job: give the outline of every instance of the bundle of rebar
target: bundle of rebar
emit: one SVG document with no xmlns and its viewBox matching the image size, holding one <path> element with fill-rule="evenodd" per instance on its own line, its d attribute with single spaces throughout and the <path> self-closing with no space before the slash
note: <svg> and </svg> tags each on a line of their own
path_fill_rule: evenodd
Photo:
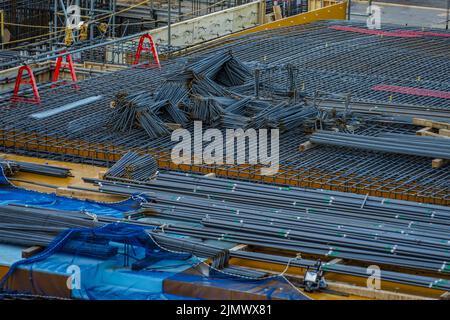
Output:
<svg viewBox="0 0 450 320">
<path fill-rule="evenodd" d="M 246 81 L 251 75 L 250 69 L 237 59 L 232 56 L 227 62 L 223 64 L 223 66 L 217 73 L 214 78 L 218 83 L 227 87 L 231 87 L 236 86 L 243 85 Z"/>
<path fill-rule="evenodd" d="M 121 92 L 117 94 L 112 102 L 113 111 L 111 112 L 110 117 L 108 124 L 114 131 L 127 132 L 131 131 L 135 127 L 136 123 L 137 110 L 138 110 L 137 100 L 141 97 L 142 93 L 139 93 L 131 95 L 125 92 Z"/>
<path fill-rule="evenodd" d="M 5 175 L 10 177 L 15 175 L 18 171 L 19 173 L 19 166 L 17 163 L 10 161 L 5 160 L 1 160 L 0 163 L 0 167 L 1 167 L 3 172 Z"/>
<path fill-rule="evenodd" d="M 379 137 L 327 131 L 320 131 L 315 133 L 311 136 L 310 141 L 316 144 L 322 144 L 343 147 L 355 148 L 373 151 L 392 153 L 412 155 L 431 158 L 435 158 L 450 159 L 450 140 L 443 138 L 426 137 L 398 134 Z"/>
<path fill-rule="evenodd" d="M 280 117 L 279 114 L 281 110 L 287 106 L 287 102 L 282 102 L 277 105 L 270 105 L 266 108 L 253 117 L 248 125 L 249 127 L 257 129 L 262 128 L 279 128 L 279 121 Z"/>
<path fill-rule="evenodd" d="M 322 21 L 314 23 L 270 30 L 227 39 L 225 43 L 203 44 L 185 55 L 162 61 L 162 70 L 147 68 L 124 69 L 79 82 L 80 90 L 61 87 L 57 96 L 49 87 L 40 86 L 40 93 L 47 109 L 56 108 L 91 96 L 94 91 L 105 98 L 86 107 L 75 108 L 38 121 L 29 118 L 36 110 L 21 102 L 18 108 L 10 108 L 7 94 L 2 94 L 0 126 L 3 130 L 0 142 L 3 152 L 12 152 L 55 159 L 109 165 L 109 159 L 129 150 L 140 152 L 158 149 L 158 157 L 165 157 L 174 145 L 169 136 L 151 140 L 141 128 L 124 133 L 111 132 L 106 126 L 92 127 L 88 124 L 87 135 L 81 127 L 77 134 L 81 139 L 74 140 L 67 128 L 67 123 L 88 116 L 96 119 L 99 112 L 110 115 L 109 104 L 115 94 L 124 88 L 124 78 L 130 93 L 157 91 L 166 79 L 166 75 L 173 74 L 173 78 L 190 85 L 193 78 L 192 72 L 178 72 L 186 66 L 186 61 L 196 61 L 212 55 L 222 55 L 232 49 L 234 57 L 252 70 L 254 77 L 240 86 L 226 87 L 210 79 L 226 93 L 217 96 L 235 98 L 252 96 L 274 105 L 282 101 L 295 103 L 297 94 L 305 95 L 309 106 L 318 104 L 320 108 L 357 111 L 366 116 L 355 131 L 348 127 L 348 132 L 377 136 L 382 131 L 398 133 L 413 133 L 418 129 L 402 121 L 376 122 L 366 120 L 376 114 L 399 115 L 406 118 L 417 116 L 449 120 L 448 99 L 437 97 L 450 90 L 447 82 L 450 65 L 445 55 L 428 55 L 431 42 L 437 51 L 448 52 L 449 45 L 445 38 L 429 34 L 415 37 L 379 37 L 335 28 L 336 25 L 362 26 L 358 23 L 346 21 Z M 280 138 L 280 172 L 272 178 L 274 182 L 302 186 L 352 190 L 360 193 L 385 194 L 390 198 L 414 199 L 430 203 L 450 204 L 449 188 L 450 166 L 433 169 L 427 158 L 354 149 L 326 146 L 311 149 L 307 152 L 298 152 L 298 145 L 308 139 L 303 130 L 287 130 Z M 216 170 L 217 174 L 261 181 L 266 179 L 258 174 L 259 166 L 249 166 L 243 170 L 239 165 L 228 165 Z M 195 167 L 184 167 L 183 170 L 209 172 L 214 171 L 210 165 L 200 164 Z M 402 58 L 405 45 L 416 53 L 408 59 Z M 353 93 L 348 106 L 337 95 Z M 411 87 L 415 90 L 386 91 L 395 86 Z M 318 89 L 330 95 L 315 99 Z M 385 30 L 398 30 L 398 26 L 382 25 Z M 252 102 L 242 109 L 244 113 L 256 104 Z M 287 64 L 293 65 L 295 72 L 287 72 Z M 40 146 L 39 150 L 35 148 L 37 141 Z M 244 114 L 246 118 L 256 114 Z M 160 99 L 171 99 L 162 95 Z M 182 90 L 191 88 L 186 85 Z"/>
<path fill-rule="evenodd" d="M 214 274 L 218 276 L 223 275 L 230 276 L 245 277 L 253 279 L 263 278 L 267 273 L 256 270 L 238 266 L 232 266 L 229 264 L 230 254 L 229 250 L 205 243 L 197 239 L 173 237 L 157 230 L 151 230 L 149 233 L 154 241 L 161 247 L 167 250 L 178 252 L 182 250 L 183 253 L 189 253 L 197 257 L 208 258 L 211 260 L 211 268 L 210 275 Z"/>
<path fill-rule="evenodd" d="M 0 242 L 26 246 L 40 245 L 45 247 L 53 240 L 56 235 L 68 228 L 89 228 L 102 226 L 109 223 L 116 223 L 118 219 L 104 216 L 97 216 L 95 220 L 89 213 L 82 212 L 64 211 L 21 206 L 0 206 Z M 274 264 L 289 265 L 293 267 L 305 267 L 312 266 L 316 261 L 302 258 L 294 258 L 278 255 L 247 251 L 227 251 L 218 246 L 211 245 L 197 239 L 201 238 L 206 239 L 216 236 L 213 229 L 194 227 L 180 223 L 163 225 L 149 221 L 139 221 L 127 219 L 119 221 L 149 228 L 148 232 L 152 239 L 164 249 L 193 254 L 199 257 L 213 257 L 214 266 L 227 268 L 228 256 L 240 259 L 265 262 Z M 450 284 L 449 280 L 414 274 L 383 270 L 382 280 L 390 281 L 446 291 L 450 290 Z M 367 278 L 367 268 L 343 264 L 324 263 L 323 271 Z M 248 270 L 238 269 L 229 273 L 239 275 L 250 274 L 251 278 L 261 277 L 264 273 Z M 221 238 L 226 239 L 230 235 L 230 242 L 234 240 L 232 232 L 222 233 Z M 248 238 L 247 243 L 259 244 L 252 236 Z M 193 238 L 181 238 L 172 234 L 184 234 Z M 87 254 L 96 253 L 86 249 Z M 76 249 L 72 250 L 78 254 L 81 250 Z M 242 239 L 245 239 L 246 234 L 242 232 Z M 277 239 L 280 245 L 284 240 Z M 162 227 L 155 230 L 154 227 Z M 216 229 L 216 233 L 221 231 Z"/>
<path fill-rule="evenodd" d="M 234 56 L 231 51 L 227 51 L 204 57 L 199 57 L 185 67 L 185 70 L 189 70 L 196 75 L 207 77 L 225 86 L 235 86 L 244 84 L 245 80 L 251 75 L 250 69 L 237 59 Z"/>
<path fill-rule="evenodd" d="M 43 209 L 34 207 L 7 205 L 9 206 L 0 206 L 0 215 L 1 219 L 0 228 L 0 243 L 11 244 L 25 246 L 41 246 L 46 247 L 53 241 L 56 236 L 70 228 L 90 228 L 104 225 L 104 223 L 99 223 L 91 219 L 83 219 L 84 215 L 89 216 L 82 212 L 75 212 Z M 97 241 L 89 238 L 82 239 L 72 238 L 60 248 L 62 252 L 102 259 L 106 259 L 111 256 L 117 253 L 117 247 L 110 246 L 107 242 Z"/>
<path fill-rule="evenodd" d="M 162 113 L 163 108 L 169 115 L 173 117 L 173 121 L 183 123 L 187 121 L 183 112 L 166 100 L 155 102 L 152 95 L 144 92 L 131 95 L 124 93 L 117 94 L 113 102 L 114 109 L 107 124 L 115 131 L 126 132 L 139 127 L 145 130 L 150 138 L 154 138 L 170 134 L 170 131 L 162 119 L 156 113 Z"/>
<path fill-rule="evenodd" d="M 193 81 L 191 83 L 191 92 L 196 95 L 200 95 L 206 97 L 218 97 L 229 96 L 232 94 L 223 87 L 213 80 L 207 77 L 203 76 L 194 75 Z"/>
<path fill-rule="evenodd" d="M 200 120 L 204 121 L 206 123 L 211 124 L 219 120 L 223 116 L 224 111 L 221 105 L 214 98 L 204 97 L 197 95 L 192 97 L 191 114 L 193 119 Z"/>
<path fill-rule="evenodd" d="M 242 115 L 246 114 L 248 106 L 253 99 L 252 97 L 246 97 L 237 101 L 234 101 L 226 106 L 225 111 L 236 115 Z"/>
<path fill-rule="evenodd" d="M 149 106 L 148 110 L 150 110 L 157 116 L 162 120 L 166 121 L 170 121 L 182 125 L 187 123 L 188 119 L 187 115 L 177 106 L 178 104 L 173 102 L 169 99 L 165 100 L 160 100 L 150 106 Z M 140 111 L 146 111 L 147 109 L 142 108 Z"/>
<path fill-rule="evenodd" d="M 40 208 L 23 206 L 9 205 L 7 206 L 0 206 L 0 242 L 3 243 L 27 246 L 31 246 L 35 245 L 46 246 L 59 234 L 69 228 L 77 228 L 84 227 L 88 228 L 95 227 L 102 225 L 101 223 L 94 221 L 91 216 L 81 212 L 64 211 L 45 208 Z"/>
<path fill-rule="evenodd" d="M 203 228 L 177 228 L 177 232 L 198 237 L 260 246 L 332 257 L 339 257 L 352 260 L 438 272 L 449 272 L 450 267 L 446 262 L 449 258 L 447 236 L 450 223 L 450 211 L 448 207 L 425 205 L 417 203 L 320 190 L 309 190 L 294 188 L 286 188 L 248 183 L 216 178 L 212 179 L 175 173 L 161 173 L 156 181 L 152 181 L 144 186 L 112 184 L 104 181 L 97 182 L 103 192 L 128 195 L 152 193 L 153 202 L 142 206 L 150 208 L 157 217 L 203 224 Z M 95 182 L 92 178 L 85 181 Z"/>
<path fill-rule="evenodd" d="M 71 176 L 71 170 L 63 167 L 45 164 L 41 164 L 21 161 L 4 160 L 0 160 L 0 165 L 3 169 L 4 173 L 9 176 L 13 176 L 18 172 L 24 172 L 55 177 L 64 178 Z"/>
<path fill-rule="evenodd" d="M 124 179 L 132 181 L 143 182 L 147 181 L 153 177 L 154 177 L 158 170 L 158 166 L 156 160 L 152 156 L 147 154 L 142 156 L 138 154 L 133 152 L 129 152 L 116 162 L 104 175 L 105 179 L 112 180 L 122 180 Z"/>
<path fill-rule="evenodd" d="M 181 102 L 186 105 L 189 104 L 189 98 L 188 100 L 189 90 L 187 87 L 186 80 L 181 79 L 176 79 L 172 80 L 168 79 L 159 86 L 155 92 L 155 100 L 160 101 L 168 99 L 174 106 L 178 106 Z"/>
<path fill-rule="evenodd" d="M 285 131 L 293 130 L 293 129 L 297 128 L 302 125 L 306 121 L 316 118 L 318 114 L 318 110 L 313 107 L 307 107 L 302 104 L 297 104 L 288 107 L 283 114 L 280 114 L 279 118 L 280 128 Z"/>
<path fill-rule="evenodd" d="M 231 113 L 226 112 L 222 115 L 221 120 L 222 126 L 226 128 L 238 129 L 243 128 L 247 128 L 249 123 L 251 119 L 247 117 L 242 116 Z"/>
<path fill-rule="evenodd" d="M 165 123 L 149 109 L 143 109 L 145 108 L 139 110 L 136 114 L 136 120 L 141 128 L 144 129 L 147 134 L 150 138 L 156 138 L 162 136 L 169 135 L 170 131 Z"/>
<path fill-rule="evenodd" d="M 226 62 L 228 62 L 232 57 L 231 53 L 227 53 L 223 54 L 217 54 L 206 56 L 201 57 L 197 57 L 194 61 L 186 65 L 185 69 L 190 71 L 196 75 L 207 77 L 213 79 Z"/>
<path fill-rule="evenodd" d="M 286 103 L 281 103 L 275 106 L 271 105 L 262 110 L 251 119 L 247 126 L 254 128 L 279 128 L 282 132 L 292 130 L 299 127 L 306 121 L 317 118 L 318 110 L 313 107 L 306 107 L 303 103 L 299 103 L 290 105 Z"/>
</svg>

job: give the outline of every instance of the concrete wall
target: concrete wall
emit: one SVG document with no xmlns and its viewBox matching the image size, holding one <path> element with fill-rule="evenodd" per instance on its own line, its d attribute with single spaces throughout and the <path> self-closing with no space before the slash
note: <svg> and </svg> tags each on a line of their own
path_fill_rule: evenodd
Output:
<svg viewBox="0 0 450 320">
<path fill-rule="evenodd" d="M 250 3 L 198 17 L 188 20 L 172 24 L 171 27 L 171 45 L 183 47 L 195 45 L 210 40 L 215 39 L 259 25 L 263 22 L 263 17 L 260 13 L 265 11 L 265 1 L 257 1 Z M 149 31 L 156 43 L 162 45 L 168 45 L 168 26 L 160 27 Z M 113 56 L 110 52 L 107 59 L 113 63 L 131 63 L 134 52 L 120 54 Z M 130 42 L 130 45 L 137 42 L 138 38 L 136 41 Z"/>
<path fill-rule="evenodd" d="M 256 26 L 260 23 L 259 18 L 259 1 L 247 4 L 192 19 L 171 25 L 171 45 L 176 46 L 188 46 L 216 38 Z M 157 44 L 168 45 L 168 35 L 167 26 L 161 28 L 155 29 L 149 32 L 153 37 Z"/>
</svg>

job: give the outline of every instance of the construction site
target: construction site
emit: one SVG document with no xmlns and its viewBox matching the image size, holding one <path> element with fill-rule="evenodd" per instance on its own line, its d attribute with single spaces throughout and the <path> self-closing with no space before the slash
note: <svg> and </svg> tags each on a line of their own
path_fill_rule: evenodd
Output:
<svg viewBox="0 0 450 320">
<path fill-rule="evenodd" d="M 305 0 L 0 0 L 0 300 L 450 300 L 450 50 L 449 1 L 389 1 Z M 414 21 L 402 15 L 401 8 L 418 17 Z"/>
</svg>

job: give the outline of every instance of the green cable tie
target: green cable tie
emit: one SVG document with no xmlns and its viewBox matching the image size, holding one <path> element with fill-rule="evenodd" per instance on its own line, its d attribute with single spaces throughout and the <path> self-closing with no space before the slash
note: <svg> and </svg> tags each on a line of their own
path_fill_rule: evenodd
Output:
<svg viewBox="0 0 450 320">
<path fill-rule="evenodd" d="M 436 282 L 431 283 L 430 288 L 443 288 L 445 287 L 440 284 L 448 283 L 448 280 L 439 279 L 435 281 Z"/>
<path fill-rule="evenodd" d="M 330 254 L 331 257 L 338 257 L 340 253 L 338 250 L 332 250 Z"/>
</svg>

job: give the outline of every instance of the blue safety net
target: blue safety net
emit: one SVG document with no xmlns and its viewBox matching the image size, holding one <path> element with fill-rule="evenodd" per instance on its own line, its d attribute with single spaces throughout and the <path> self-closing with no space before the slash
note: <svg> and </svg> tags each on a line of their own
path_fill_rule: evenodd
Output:
<svg viewBox="0 0 450 320">
<path fill-rule="evenodd" d="M 139 209 L 142 202 L 147 200 L 142 196 L 134 196 L 124 201 L 108 203 L 109 202 L 99 202 L 88 200 L 81 200 L 67 197 L 59 196 L 53 193 L 46 193 L 20 188 L 15 186 L 9 182 L 5 175 L 0 165 L 0 206 L 4 205 L 13 204 L 27 205 L 37 207 L 70 211 L 86 211 L 93 214 L 111 216 L 120 218 L 127 212 Z"/>
</svg>

